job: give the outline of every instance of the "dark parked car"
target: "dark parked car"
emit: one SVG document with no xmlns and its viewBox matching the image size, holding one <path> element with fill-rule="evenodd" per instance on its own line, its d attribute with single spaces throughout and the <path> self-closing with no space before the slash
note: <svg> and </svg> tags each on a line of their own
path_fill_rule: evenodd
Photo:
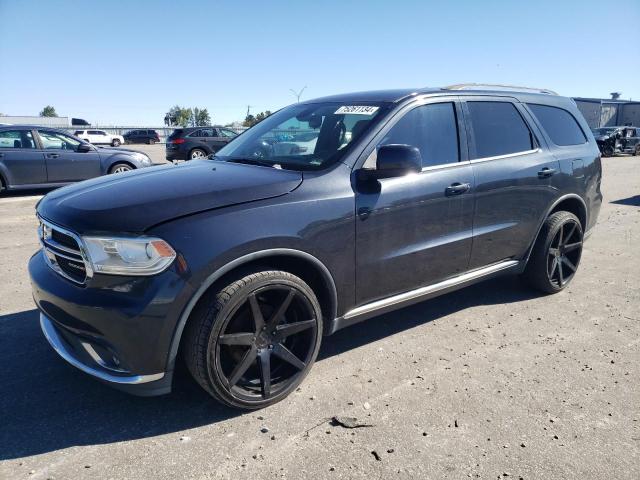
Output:
<svg viewBox="0 0 640 480">
<path fill-rule="evenodd" d="M 166 144 L 166 159 L 170 161 L 179 160 L 201 159 L 206 157 L 211 154 L 216 152 L 237 136 L 237 133 L 230 129 L 223 127 L 192 127 L 190 128 L 177 128 L 168 138 Z"/>
<path fill-rule="evenodd" d="M 98 148 L 76 137 L 55 129 L 33 126 L 0 126 L 0 193 L 5 189 L 10 190 L 40 188 L 51 188 L 111 173 L 118 173 L 152 165 L 149 157 L 141 153 L 119 149 Z"/>
<path fill-rule="evenodd" d="M 147 144 L 152 145 L 152 144 L 160 142 L 159 134 L 154 130 L 150 129 L 140 129 L 138 130 L 132 130 L 124 134 L 123 136 L 126 144 Z"/>
<path fill-rule="evenodd" d="M 149 395 L 169 392 L 178 357 L 182 358 L 199 384 L 216 399 L 235 407 L 255 409 L 277 402 L 295 390 L 313 365 L 323 336 L 366 319 L 497 275 L 520 274 L 534 287 L 546 293 L 560 292 L 574 279 L 581 257 L 583 240 L 593 229 L 602 203 L 600 154 L 587 124 L 572 100 L 549 93 L 460 88 L 399 90 L 346 94 L 298 103 L 274 113 L 216 153 L 216 157 L 78 185 L 48 194 L 37 206 L 42 247 L 28 262 L 34 298 L 41 313 L 41 326 L 52 347 L 71 364 L 101 380 L 134 393 Z"/>
</svg>

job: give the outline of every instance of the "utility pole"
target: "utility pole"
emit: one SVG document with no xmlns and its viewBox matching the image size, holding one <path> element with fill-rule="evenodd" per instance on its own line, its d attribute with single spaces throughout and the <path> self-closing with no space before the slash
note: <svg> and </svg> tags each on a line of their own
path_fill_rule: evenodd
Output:
<svg viewBox="0 0 640 480">
<path fill-rule="evenodd" d="M 298 92 L 297 92 L 293 89 L 289 89 L 292 93 L 297 99 L 297 103 L 299 103 L 301 95 L 307 87 L 306 85 Z"/>
<path fill-rule="evenodd" d="M 247 105 L 247 111 L 245 119 L 246 118 L 249 116 L 250 112 L 250 110 L 251 106 L 249 105 Z"/>
</svg>

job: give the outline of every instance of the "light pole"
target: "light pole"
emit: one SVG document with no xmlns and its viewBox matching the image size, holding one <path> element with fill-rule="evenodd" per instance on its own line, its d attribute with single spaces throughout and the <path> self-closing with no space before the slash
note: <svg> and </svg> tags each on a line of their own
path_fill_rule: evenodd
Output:
<svg viewBox="0 0 640 480">
<path fill-rule="evenodd" d="M 298 92 L 297 92 L 293 89 L 289 89 L 292 93 L 297 99 L 297 103 L 299 103 L 301 95 L 307 87 L 306 85 Z"/>
</svg>

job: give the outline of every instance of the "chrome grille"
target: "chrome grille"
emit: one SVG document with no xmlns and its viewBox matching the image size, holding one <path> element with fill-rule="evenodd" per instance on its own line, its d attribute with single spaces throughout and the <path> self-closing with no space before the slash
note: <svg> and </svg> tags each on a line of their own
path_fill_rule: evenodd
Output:
<svg viewBox="0 0 640 480">
<path fill-rule="evenodd" d="M 39 238 L 46 258 L 50 267 L 60 275 L 77 284 L 84 284 L 91 275 L 91 269 L 84 253 L 81 240 L 78 236 L 67 230 L 40 219 L 39 234 Z"/>
</svg>

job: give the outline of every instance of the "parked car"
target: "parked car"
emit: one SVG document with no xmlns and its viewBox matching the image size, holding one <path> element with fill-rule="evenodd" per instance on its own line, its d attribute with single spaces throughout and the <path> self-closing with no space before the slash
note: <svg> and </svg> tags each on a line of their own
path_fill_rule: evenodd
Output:
<svg viewBox="0 0 640 480">
<path fill-rule="evenodd" d="M 271 115 L 217 152 L 215 158 L 164 166 L 133 175 L 106 178 L 52 192 L 37 205 L 42 247 L 28 263 L 42 330 L 54 349 L 67 361 L 94 377 L 130 392 L 147 395 L 169 392 L 178 356 L 183 358 L 194 379 L 213 397 L 236 408 L 257 409 L 281 400 L 294 391 L 312 367 L 323 337 L 371 317 L 499 275 L 517 274 L 546 294 L 562 291 L 572 281 L 580 264 L 583 240 L 593 231 L 602 201 L 600 154 L 588 126 L 572 100 L 557 95 L 495 89 L 451 87 L 442 89 L 396 90 L 346 94 L 294 104 Z M 314 148 L 296 149 L 297 136 L 276 133 L 291 127 L 315 133 Z M 312 134 L 301 139 L 310 146 Z"/>
<path fill-rule="evenodd" d="M 119 149 L 97 148 L 79 138 L 56 129 L 34 126 L 2 126 L 0 130 L 0 193 L 5 190 L 11 190 L 41 188 L 51 188 L 111 173 L 119 173 L 152 165 L 149 157 L 141 153 Z"/>
<path fill-rule="evenodd" d="M 640 128 L 631 126 L 620 127 L 620 137 L 618 141 L 618 148 L 621 153 L 626 153 L 631 155 L 640 156 Z"/>
<path fill-rule="evenodd" d="M 152 144 L 160 142 L 160 138 L 158 134 L 155 130 L 149 129 L 142 129 L 138 130 L 132 130 L 124 134 L 123 136 L 125 143 L 130 144 L 147 144 L 152 145 Z"/>
<path fill-rule="evenodd" d="M 201 159 L 216 152 L 237 136 L 237 133 L 230 129 L 223 127 L 191 127 L 189 128 L 177 128 L 168 138 L 166 144 L 166 159 L 170 161 L 179 160 Z"/>
<path fill-rule="evenodd" d="M 640 128 L 631 126 L 613 126 L 611 127 L 604 127 L 593 129 L 594 136 L 602 154 L 607 157 L 615 155 L 617 153 L 624 153 L 632 155 L 640 156 Z"/>
<path fill-rule="evenodd" d="M 124 139 L 123 136 L 110 134 L 102 130 L 76 130 L 74 135 L 79 138 L 93 144 L 107 144 L 112 146 L 117 147 L 124 143 Z"/>
</svg>

